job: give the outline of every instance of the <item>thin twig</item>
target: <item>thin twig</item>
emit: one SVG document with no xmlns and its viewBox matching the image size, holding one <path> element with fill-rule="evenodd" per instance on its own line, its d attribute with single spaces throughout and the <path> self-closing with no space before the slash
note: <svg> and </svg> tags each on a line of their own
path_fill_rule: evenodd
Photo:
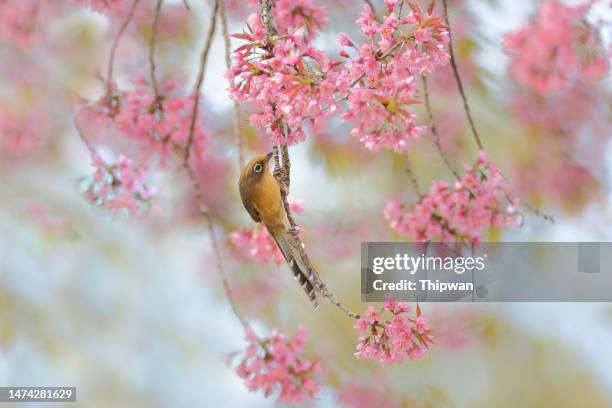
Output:
<svg viewBox="0 0 612 408">
<path fill-rule="evenodd" d="M 163 0 L 158 0 L 155 11 L 151 30 L 152 30 L 150 38 L 149 51 L 149 58 L 150 74 L 152 86 L 154 93 L 154 102 L 157 107 L 161 110 L 163 109 L 160 102 L 160 98 L 158 84 L 156 75 L 155 52 L 156 41 L 159 18 Z"/>
<path fill-rule="evenodd" d="M 185 7 L 188 11 L 191 11 L 191 8 L 188 2 L 188 0 L 183 0 L 183 3 Z"/>
<path fill-rule="evenodd" d="M 402 39 L 394 43 L 389 49 L 379 56 L 375 57 L 377 61 L 381 61 L 385 59 L 391 55 L 394 51 L 406 43 Z M 366 73 L 363 72 L 350 83 L 347 88 L 352 88 L 360 81 L 365 77 Z M 336 104 L 344 101 L 350 96 L 350 92 L 347 92 L 345 95 L 335 101 Z"/>
<path fill-rule="evenodd" d="M 80 138 L 83 142 L 92 156 L 98 155 L 97 150 L 93 144 L 91 142 L 85 135 L 80 126 L 76 117 L 74 119 L 74 124 L 78 134 Z"/>
<path fill-rule="evenodd" d="M 521 204 L 535 215 L 540 217 L 549 222 L 554 223 L 555 221 L 554 217 L 545 213 L 542 212 L 537 208 L 533 206 L 529 203 L 528 202 L 524 202 Z"/>
<path fill-rule="evenodd" d="M 550 215 L 543 212 L 539 209 L 530 204 L 531 203 L 521 201 L 520 204 L 535 215 L 543 219 L 548 222 L 555 223 L 554 217 Z M 500 173 L 509 186 L 511 185 L 508 177 L 502 172 Z M 506 198 L 508 202 L 512 203 L 511 196 L 510 198 L 507 194 Z M 514 195 L 518 197 L 519 193 L 513 192 Z"/>
<path fill-rule="evenodd" d="M 250 327 L 246 319 L 237 308 L 234 302 L 232 290 L 228 282 L 228 278 L 224 268 L 212 217 L 205 203 L 202 187 L 198 180 L 192 167 L 188 163 L 184 163 L 183 165 L 192 185 L 192 189 L 199 207 L 200 212 L 205 219 L 210 237 L 217 268 L 222 280 L 225 292 L 229 302 L 235 314 L 238 318 L 245 329 Z"/>
<path fill-rule="evenodd" d="M 240 106 L 238 102 L 234 100 L 234 106 L 233 111 L 234 115 L 233 128 L 236 140 L 238 153 L 238 163 L 241 170 L 244 166 L 244 161 L 243 142 L 242 133 L 240 129 Z M 220 11 L 223 38 L 224 38 L 226 68 L 230 71 L 231 65 L 231 39 L 229 34 L 228 25 L 225 7 L 225 1 L 222 0 Z M 230 80 L 230 86 L 234 87 L 234 81 L 232 77 Z"/>
<path fill-rule="evenodd" d="M 463 101 L 464 110 L 468 119 L 473 136 L 479 149 L 483 150 L 484 148 L 476 128 L 471 112 L 463 86 L 463 84 L 457 66 L 453 48 L 453 40 L 451 27 L 448 14 L 448 9 L 447 0 L 443 0 L 443 4 L 445 21 L 448 27 L 449 33 L 449 51 L 451 60 L 451 64 L 456 82 Z M 540 210 L 532 206 L 528 203 L 524 203 L 525 207 L 536 215 L 541 217 L 547 221 L 554 222 L 554 218 L 551 216 L 541 212 Z"/>
<path fill-rule="evenodd" d="M 380 20 L 377 13 L 375 8 L 371 0 L 364 0 L 365 3 L 371 8 L 375 21 L 380 22 Z"/>
<path fill-rule="evenodd" d="M 186 163 L 188 162 L 193 139 L 199 104 L 201 88 L 203 83 L 205 70 L 208 57 L 216 29 L 216 18 L 218 14 L 221 0 L 215 0 L 214 7 L 210 20 L 210 25 L 206 40 L 203 48 L 201 54 L 199 69 L 194 89 L 194 102 L 189 129 L 188 138 L 183 155 L 183 162 Z"/>
<path fill-rule="evenodd" d="M 323 297 L 327 298 L 333 304 L 341 310 L 350 317 L 355 319 L 359 319 L 360 315 L 354 312 L 339 301 L 335 299 L 332 292 L 328 289 L 326 285 L 319 279 L 318 287 Z"/>
<path fill-rule="evenodd" d="M 457 65 L 454 53 L 452 32 L 448 15 L 447 0 L 443 0 L 444 13 L 445 21 L 448 27 L 449 37 L 449 46 L 450 60 L 456 82 L 461 95 L 465 112 L 473 135 L 477 145 L 480 150 L 483 150 L 483 146 L 475 125 L 469 106 Z"/>
<path fill-rule="evenodd" d="M 219 242 L 216 235 L 213 219 L 204 199 L 204 195 L 202 187 L 196 176 L 194 171 L 188 160 L 190 147 L 193 140 L 193 135 L 200 93 L 204 77 L 206 62 L 211 45 L 215 30 L 216 19 L 220 4 L 220 0 L 216 0 L 211 18 L 210 27 L 201 56 L 198 75 L 195 86 L 196 93 L 190 126 L 188 143 L 183 158 L 183 166 L 189 178 L 200 212 L 205 219 L 210 238 L 217 269 L 221 279 L 225 295 L 230 306 L 234 314 L 238 319 L 244 330 L 250 331 L 264 351 L 268 352 L 266 344 L 260 337 L 256 335 L 245 317 L 237 307 L 229 281 L 228 276 L 223 265 Z M 185 2 L 186 7 L 188 7 L 186 0 Z"/>
<path fill-rule="evenodd" d="M 113 78 L 114 61 L 117 48 L 131 20 L 135 10 L 140 0 L 134 0 L 126 18 L 121 25 L 116 37 L 111 48 L 108 65 L 107 72 L 107 82 L 112 82 Z"/>
<path fill-rule="evenodd" d="M 440 138 L 435 122 L 431 106 L 428 88 L 427 79 L 423 76 L 422 76 L 425 104 L 428 114 L 430 123 L 430 127 L 432 134 L 434 138 L 434 142 L 436 146 L 439 153 L 446 165 L 456 178 L 460 179 L 459 175 L 450 162 L 450 161 L 444 152 L 442 148 Z"/>
<path fill-rule="evenodd" d="M 274 175 L 278 182 L 281 190 L 281 195 L 288 219 L 290 223 L 292 231 L 297 235 L 296 225 L 291 216 L 287 198 L 289 190 L 290 178 L 290 159 L 286 143 L 282 143 L 280 147 L 276 144 L 273 145 L 273 157 L 275 168 Z M 274 18 L 272 10 L 272 0 L 260 0 L 261 15 L 266 34 L 268 41 L 279 34 L 275 27 Z M 317 287 L 322 295 L 351 318 L 359 318 L 359 315 L 353 312 L 340 302 L 336 300 L 331 292 L 323 282 L 318 275 L 315 275 L 317 280 Z M 357 83 L 360 79 L 356 79 L 353 85 Z M 388 50 L 389 53 L 394 51 Z"/>
<path fill-rule="evenodd" d="M 412 168 L 410 159 L 409 158 L 407 153 L 403 156 L 405 157 L 405 161 L 406 171 L 408 174 L 410 181 L 415 192 L 419 198 L 423 198 L 419 185 Z"/>
</svg>

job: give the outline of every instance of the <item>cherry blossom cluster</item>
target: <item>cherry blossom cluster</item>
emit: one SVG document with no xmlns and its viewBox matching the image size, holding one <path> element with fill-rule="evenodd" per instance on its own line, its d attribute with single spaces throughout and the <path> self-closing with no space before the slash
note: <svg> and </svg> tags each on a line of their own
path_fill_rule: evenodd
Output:
<svg viewBox="0 0 612 408">
<path fill-rule="evenodd" d="M 273 12 L 278 31 L 283 34 L 287 34 L 295 32 L 301 28 L 305 28 L 304 35 L 304 39 L 308 41 L 313 40 L 326 23 L 327 13 L 324 7 L 315 5 L 312 0 L 277 0 L 274 5 Z"/>
<path fill-rule="evenodd" d="M 262 264 L 266 264 L 271 261 L 280 266 L 284 261 L 284 257 L 265 227 L 261 223 L 252 230 L 240 230 L 232 232 L 229 235 L 231 241 L 236 249 L 246 256 L 253 259 Z"/>
<path fill-rule="evenodd" d="M 416 78 L 446 64 L 449 58 L 446 48 L 449 38 L 448 29 L 440 15 L 434 13 L 433 4 L 426 12 L 415 2 L 406 2 L 410 10 L 405 17 L 401 16 L 402 7 L 396 6 L 394 1 L 387 1 L 388 13 L 381 22 L 377 20 L 370 6 L 366 5 L 357 22 L 367 41 L 358 48 L 343 32 L 338 39 L 344 61 L 333 61 L 310 44 L 316 30 L 323 25 L 324 11 L 308 2 L 295 3 L 280 1 L 275 8 L 277 23 L 281 30 L 279 36 L 268 40 L 259 15 L 252 15 L 247 22 L 248 31 L 234 36 L 248 42 L 234 51 L 234 63 L 227 76 L 234 82 L 230 92 L 235 100 L 252 102 L 259 110 L 251 116 L 251 122 L 274 138 L 274 142 L 294 143 L 305 139 L 304 122 L 310 122 L 316 131 L 327 117 L 339 112 L 339 104 L 347 100 L 347 109 L 342 115 L 342 120 L 357 122 L 351 132 L 370 149 L 392 148 L 397 151 L 405 151 L 410 140 L 425 132 L 426 127 L 417 124 L 415 115 L 407 109 L 417 102 Z"/>
<path fill-rule="evenodd" d="M 132 161 L 123 156 L 119 156 L 118 161 L 112 164 L 108 164 L 97 154 L 93 154 L 92 163 L 96 170 L 93 176 L 84 180 L 85 189 L 84 193 L 87 199 L 95 205 L 103 208 L 110 214 L 114 216 L 136 216 L 144 214 L 150 207 L 152 197 L 157 193 L 145 184 L 146 172 L 141 168 L 134 165 Z"/>
<path fill-rule="evenodd" d="M 284 258 L 278 247 L 264 226 L 261 223 L 252 230 L 240 230 L 229 233 L 230 240 L 236 249 L 242 253 L 246 257 L 251 258 L 262 264 L 266 264 L 271 261 L 279 265 L 284 262 Z M 289 200 L 289 206 L 292 214 L 301 214 L 303 211 L 303 205 L 301 200 Z"/>
<path fill-rule="evenodd" d="M 519 29 L 506 35 L 504 41 L 506 52 L 511 55 L 510 73 L 519 84 L 542 95 L 570 86 L 579 79 L 599 79 L 605 76 L 609 70 L 608 56 L 603 52 L 601 40 L 596 31 L 586 21 L 585 17 L 591 2 L 574 6 L 565 5 L 555 0 L 546 0 L 541 6 L 537 17 Z"/>
<path fill-rule="evenodd" d="M 20 112 L 15 112 L 0 106 L 0 151 L 4 153 L 15 154 L 19 154 L 30 150 L 39 144 L 39 129 L 48 125 L 47 118 L 40 112 L 33 109 L 30 113 Z"/>
<path fill-rule="evenodd" d="M 10 41 L 22 46 L 28 46 L 36 35 L 35 27 L 36 19 L 36 5 L 34 1 L 22 0 L 10 0 L 0 3 L 0 38 Z"/>
<path fill-rule="evenodd" d="M 270 336 L 264 339 L 258 339 L 253 332 L 247 329 L 245 335 L 249 344 L 240 362 L 235 368 L 236 373 L 243 378 L 248 389 L 252 391 L 262 390 L 266 397 L 278 391 L 278 402 L 283 403 L 299 403 L 318 394 L 321 387 L 312 377 L 320 371 L 319 363 L 310 361 L 301 357 L 307 338 L 307 332 L 304 327 L 300 327 L 292 339 L 287 339 L 285 335 L 275 330 L 271 332 Z"/>
<path fill-rule="evenodd" d="M 409 236 L 414 242 L 428 242 L 432 241 L 449 242 L 479 242 L 486 228 L 520 226 L 522 219 L 516 209 L 519 200 L 511 192 L 502 174 L 489 160 L 484 151 L 481 151 L 474 166 L 466 166 L 463 176 L 451 186 L 445 181 L 433 181 L 429 194 L 425 195 L 410 211 L 406 211 L 401 203 L 394 201 L 388 202 L 383 214 L 392 228 L 402 235 Z"/>
<path fill-rule="evenodd" d="M 297 143 L 305 138 L 304 123 L 308 118 L 315 128 L 319 126 L 326 114 L 336 112 L 336 104 L 334 98 L 333 68 L 335 63 L 328 60 L 324 53 L 311 46 L 307 40 L 310 36 L 304 26 L 297 28 L 268 42 L 260 17 L 254 13 L 248 20 L 248 32 L 233 35 L 248 42 L 235 50 L 233 54 L 233 64 L 227 75 L 234 82 L 229 92 L 235 100 L 249 102 L 255 105 L 259 111 L 250 116 L 251 123 L 263 130 L 277 143 Z"/>
<path fill-rule="evenodd" d="M 414 360 L 424 357 L 432 340 L 431 332 L 426 319 L 421 313 L 420 308 L 417 304 L 415 316 L 411 318 L 412 308 L 406 303 L 387 301 L 380 310 L 371 305 L 367 308 L 362 317 L 356 320 L 355 327 L 359 331 L 360 335 L 355 356 L 360 359 L 371 360 L 376 360 L 387 363 L 401 363 L 406 358 Z"/>
<path fill-rule="evenodd" d="M 91 124 L 99 129 L 104 129 L 110 125 L 122 139 L 132 141 L 137 144 L 144 161 L 153 155 L 157 155 L 164 164 L 173 152 L 179 152 L 184 149 L 187 142 L 191 123 L 194 100 L 194 95 L 185 96 L 177 92 L 175 84 L 170 84 L 159 90 L 161 94 L 156 98 L 153 89 L 143 76 L 139 75 L 133 79 L 132 88 L 126 91 L 119 91 L 113 85 L 109 85 L 107 93 L 100 98 L 92 105 L 81 108 L 82 122 Z M 204 130 L 201 118 L 201 112 L 198 112 L 194 126 L 192 150 L 192 158 L 203 159 L 207 135 Z"/>
<path fill-rule="evenodd" d="M 605 97 L 598 89 L 596 84 L 587 84 L 583 82 L 569 85 L 564 89 L 543 97 L 533 97 L 529 93 L 515 92 L 510 96 L 509 105 L 512 111 L 521 122 L 529 126 L 533 126 L 556 136 L 572 135 L 588 121 L 595 134 L 600 134 L 606 138 L 608 134 L 608 126 L 606 118 L 600 114 L 600 108 Z"/>
<path fill-rule="evenodd" d="M 398 152 L 406 150 L 410 140 L 417 138 L 426 131 L 426 126 L 417 125 L 415 115 L 408 108 L 417 102 L 416 78 L 432 72 L 435 68 L 445 65 L 450 58 L 445 48 L 449 40 L 448 28 L 440 15 L 434 14 L 433 4 L 427 11 L 422 10 L 419 5 L 412 1 L 404 2 L 410 6 L 410 11 L 404 18 L 394 12 L 395 1 L 387 1 L 389 14 L 383 17 L 382 21 L 378 22 L 370 6 L 366 4 L 357 22 L 367 40 L 364 44 L 358 47 L 342 32 L 338 41 L 339 45 L 348 48 L 341 51 L 341 55 L 347 58 L 342 75 L 357 79 L 359 86 L 348 89 L 346 96 L 348 100 L 348 108 L 342 116 L 343 120 L 357 122 L 350 133 L 361 140 L 367 148 L 375 151 L 384 148 L 391 148 Z M 352 47 L 357 54 L 353 59 L 349 53 Z"/>
</svg>

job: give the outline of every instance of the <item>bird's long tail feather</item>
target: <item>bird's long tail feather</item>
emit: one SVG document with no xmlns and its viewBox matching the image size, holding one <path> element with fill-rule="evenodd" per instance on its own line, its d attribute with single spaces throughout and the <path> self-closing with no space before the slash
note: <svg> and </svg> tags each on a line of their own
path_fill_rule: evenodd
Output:
<svg viewBox="0 0 612 408">
<path fill-rule="evenodd" d="M 314 308 L 318 307 L 317 289 L 318 287 L 318 274 L 312 265 L 303 248 L 302 243 L 299 238 L 285 231 L 275 233 L 271 233 L 277 244 L 280 250 L 287 262 L 294 276 L 308 296 Z"/>
</svg>

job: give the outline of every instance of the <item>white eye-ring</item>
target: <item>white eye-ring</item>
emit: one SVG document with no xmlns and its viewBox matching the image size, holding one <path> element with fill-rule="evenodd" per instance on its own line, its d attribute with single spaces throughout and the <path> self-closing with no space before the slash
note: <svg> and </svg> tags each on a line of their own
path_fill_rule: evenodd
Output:
<svg viewBox="0 0 612 408">
<path fill-rule="evenodd" d="M 263 166 L 259 163 L 258 163 L 253 167 L 255 168 L 253 168 L 255 172 L 259 173 L 263 170 Z"/>
</svg>

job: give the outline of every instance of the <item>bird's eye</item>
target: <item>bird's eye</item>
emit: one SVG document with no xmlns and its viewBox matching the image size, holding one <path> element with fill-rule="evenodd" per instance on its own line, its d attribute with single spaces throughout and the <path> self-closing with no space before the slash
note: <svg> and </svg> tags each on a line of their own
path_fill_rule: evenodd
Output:
<svg viewBox="0 0 612 408">
<path fill-rule="evenodd" d="M 258 163 L 253 167 L 255 168 L 253 168 L 255 172 L 259 173 L 263 170 L 263 166 L 259 163 Z"/>
</svg>

